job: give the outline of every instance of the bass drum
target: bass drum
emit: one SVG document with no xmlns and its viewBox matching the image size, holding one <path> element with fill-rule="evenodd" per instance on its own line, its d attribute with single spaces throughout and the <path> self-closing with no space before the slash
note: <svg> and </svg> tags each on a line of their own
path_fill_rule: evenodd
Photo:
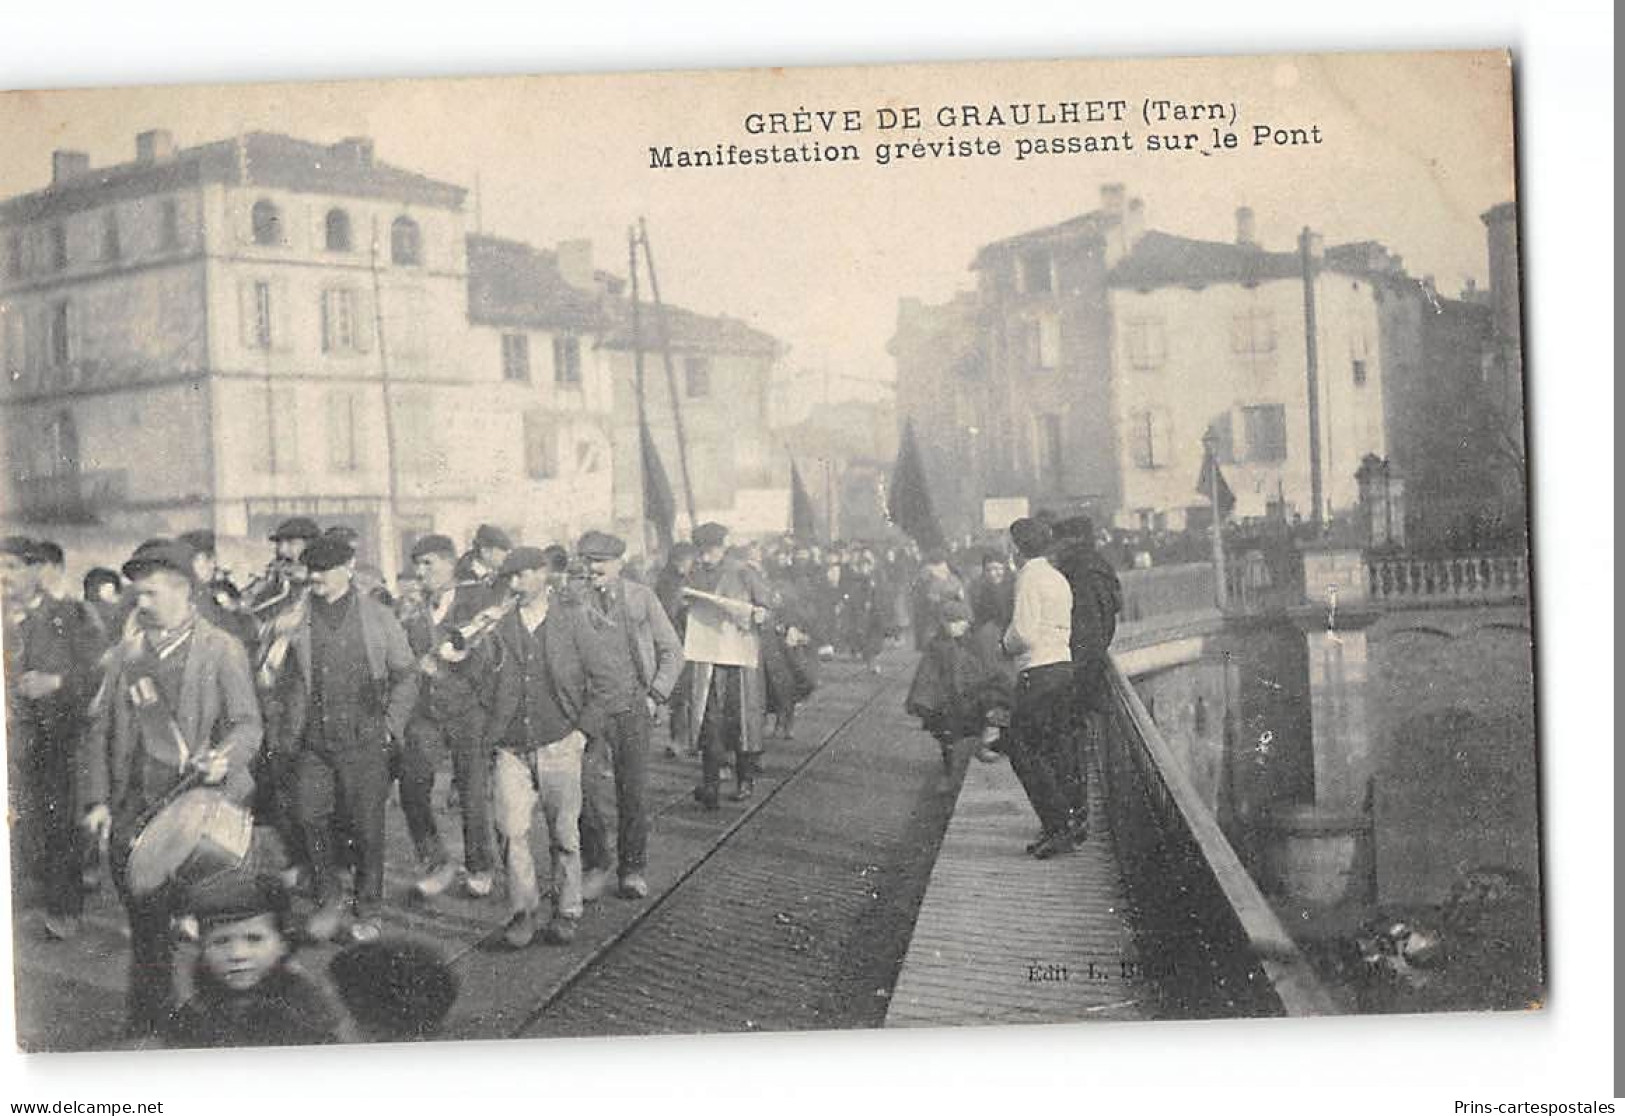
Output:
<svg viewBox="0 0 1625 1116">
<path fill-rule="evenodd" d="M 185 791 L 157 812 L 131 843 L 126 873 L 129 890 L 135 898 L 146 898 L 171 884 L 187 889 L 224 871 L 242 868 L 249 860 L 255 835 L 252 814 L 212 789 L 197 788 Z"/>
</svg>

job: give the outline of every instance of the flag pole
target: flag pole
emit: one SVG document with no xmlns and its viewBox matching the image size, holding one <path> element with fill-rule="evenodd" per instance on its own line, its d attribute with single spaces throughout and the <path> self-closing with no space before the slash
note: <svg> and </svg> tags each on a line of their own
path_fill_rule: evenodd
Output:
<svg viewBox="0 0 1625 1116">
<path fill-rule="evenodd" d="M 638 525 L 638 553 L 646 563 L 648 557 L 647 478 L 645 439 L 647 431 L 644 358 L 642 342 L 640 297 L 637 262 L 637 237 L 635 229 L 628 226 L 628 253 L 635 394 L 637 422 L 638 498 L 636 517 Z"/>
<path fill-rule="evenodd" d="M 1211 427 L 1204 435 L 1202 441 L 1205 459 L 1212 516 L 1211 535 L 1212 557 L 1215 574 L 1215 600 L 1220 611 L 1225 611 L 1228 602 L 1226 565 L 1222 529 L 1222 519 L 1219 495 L 1219 472 L 1216 451 L 1218 441 Z"/>
</svg>

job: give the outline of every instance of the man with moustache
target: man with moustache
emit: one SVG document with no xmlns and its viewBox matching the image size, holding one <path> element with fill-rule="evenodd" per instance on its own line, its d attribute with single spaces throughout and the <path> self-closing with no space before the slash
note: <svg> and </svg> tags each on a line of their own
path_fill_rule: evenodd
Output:
<svg viewBox="0 0 1625 1116">
<path fill-rule="evenodd" d="M 310 595 L 269 698 L 278 706 L 276 749 L 292 756 L 291 787 L 292 812 L 309 865 L 312 888 L 320 906 L 307 925 L 312 938 L 330 941 L 344 924 L 347 904 L 340 875 L 346 859 L 335 838 L 335 821 L 353 844 L 355 871 L 351 937 L 359 942 L 378 938 L 377 912 L 383 901 L 384 837 L 390 742 L 402 738 L 417 694 L 417 672 L 405 632 L 389 608 L 353 587 L 354 551 L 346 539 L 326 535 L 312 542 L 302 556 L 309 575 Z"/>
<path fill-rule="evenodd" d="M 132 1037 L 155 1034 L 170 1010 L 173 946 L 169 920 L 177 911 L 173 887 L 137 899 L 128 888 L 128 858 L 139 821 L 184 777 L 195 773 L 235 804 L 245 804 L 252 792 L 251 764 L 262 743 L 262 720 L 247 656 L 240 642 L 196 614 L 191 548 L 161 538 L 142 545 L 121 570 L 134 589 L 140 623 L 113 647 L 80 752 L 79 791 L 84 827 L 91 838 L 109 841 L 111 871 L 129 917 L 132 955 L 127 1026 Z"/>
</svg>

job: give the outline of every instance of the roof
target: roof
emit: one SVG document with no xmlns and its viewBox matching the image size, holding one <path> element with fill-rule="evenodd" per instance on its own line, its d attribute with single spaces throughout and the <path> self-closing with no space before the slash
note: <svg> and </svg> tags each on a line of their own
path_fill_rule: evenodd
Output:
<svg viewBox="0 0 1625 1116">
<path fill-rule="evenodd" d="M 392 199 L 442 208 L 460 209 L 468 192 L 464 188 L 373 160 L 370 141 L 344 141 L 328 146 L 274 133 L 253 132 L 180 150 L 152 161 L 137 160 L 87 171 L 39 190 L 0 202 L 0 220 L 19 223 L 96 207 L 118 200 L 144 196 L 208 182 L 263 186 L 303 192 Z"/>
<path fill-rule="evenodd" d="M 469 309 L 470 320 L 478 324 L 589 331 L 605 328 L 610 320 L 603 295 L 568 284 L 559 268 L 556 254 L 516 241 L 476 234 L 467 238 Z"/>
<path fill-rule="evenodd" d="M 1302 263 L 1298 251 L 1274 252 L 1252 245 L 1189 238 L 1149 230 L 1136 242 L 1134 248 L 1113 267 L 1107 278 L 1111 286 L 1142 288 L 1176 285 L 1199 286 L 1220 283 L 1253 283 L 1301 276 Z M 1398 261 L 1379 241 L 1358 241 L 1325 248 L 1322 269 L 1379 281 L 1409 283 Z"/>
<path fill-rule="evenodd" d="M 1102 236 L 1102 229 L 1109 219 L 1098 210 L 1078 216 L 1059 223 L 1014 235 L 982 246 L 970 265 L 972 270 L 979 270 L 989 263 L 989 257 L 1012 250 L 1082 237 L 1098 239 Z"/>
<path fill-rule="evenodd" d="M 663 311 L 672 349 L 721 353 L 734 353 L 775 357 L 784 349 L 779 339 L 731 317 L 713 317 L 665 304 Z M 609 348 L 630 349 L 633 343 L 632 306 L 629 300 L 615 297 L 607 303 L 613 322 L 605 343 Z M 659 347 L 659 323 L 652 305 L 645 303 L 640 306 L 642 347 L 647 351 Z"/>
</svg>

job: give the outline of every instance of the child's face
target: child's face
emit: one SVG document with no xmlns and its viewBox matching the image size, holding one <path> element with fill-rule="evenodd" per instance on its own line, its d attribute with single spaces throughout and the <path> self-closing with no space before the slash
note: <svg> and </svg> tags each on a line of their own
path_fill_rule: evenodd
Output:
<svg viewBox="0 0 1625 1116">
<path fill-rule="evenodd" d="M 271 973 L 287 952 L 287 945 L 278 929 L 274 914 L 265 913 L 231 922 L 221 922 L 209 927 L 202 937 L 202 961 L 207 970 L 220 982 L 233 990 L 242 991 L 253 987 Z"/>
</svg>

